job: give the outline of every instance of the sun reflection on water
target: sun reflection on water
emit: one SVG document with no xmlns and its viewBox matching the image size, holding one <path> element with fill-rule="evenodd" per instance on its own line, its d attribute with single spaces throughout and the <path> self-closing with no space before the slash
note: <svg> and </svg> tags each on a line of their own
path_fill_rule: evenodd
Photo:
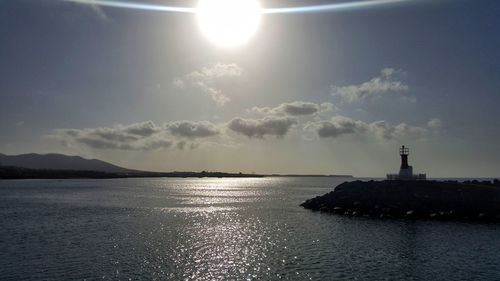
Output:
<svg viewBox="0 0 500 281">
<path fill-rule="evenodd" d="M 498 280 L 498 251 L 493 245 L 498 244 L 498 226 L 432 222 L 409 222 L 340 217 L 307 211 L 297 206 L 304 200 L 327 192 L 346 179 L 312 178 L 266 178 L 262 179 L 131 179 L 72 181 L 10 181 L 0 182 L 0 217 L 3 225 L 0 232 L 0 265 L 0 277 L 6 280 L 53 280 L 57 279 L 86 280 L 106 279 L 117 280 L 341 280 L 350 279 L 379 280 L 388 278 L 394 280 L 429 280 L 436 276 L 446 276 L 453 280 L 472 279 L 481 271 L 483 279 Z M 471 253 L 479 258 L 470 259 Z"/>
</svg>

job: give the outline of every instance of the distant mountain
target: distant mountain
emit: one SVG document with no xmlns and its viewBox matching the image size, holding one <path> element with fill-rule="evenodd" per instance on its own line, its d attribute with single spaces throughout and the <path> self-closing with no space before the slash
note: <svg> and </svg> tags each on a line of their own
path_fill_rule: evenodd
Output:
<svg viewBox="0 0 500 281">
<path fill-rule="evenodd" d="M 5 155 L 0 153 L 0 166 L 13 166 L 34 169 L 43 169 L 66 170 L 78 170 L 95 171 L 113 173 L 126 173 L 137 172 L 139 171 L 124 168 L 96 159 L 86 159 L 79 156 L 69 156 L 61 154 L 35 154 L 35 153 L 16 155 Z"/>
</svg>

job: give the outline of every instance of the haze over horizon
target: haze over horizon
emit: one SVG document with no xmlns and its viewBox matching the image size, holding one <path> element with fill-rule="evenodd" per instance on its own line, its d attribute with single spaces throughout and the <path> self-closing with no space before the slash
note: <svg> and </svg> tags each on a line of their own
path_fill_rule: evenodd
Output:
<svg viewBox="0 0 500 281">
<path fill-rule="evenodd" d="M 410 147 L 410 163 L 416 172 L 425 172 L 431 177 L 500 177 L 500 119 L 498 115 L 500 80 L 500 2 L 492 0 L 418 0 L 371 8 L 333 12 L 282 14 L 263 14 L 257 30 L 244 44 L 228 48 L 213 43 L 200 30 L 196 15 L 187 13 L 168 13 L 100 6 L 53 0 L 20 0 L 0 2 L 0 154 L 59 153 L 100 159 L 129 169 L 164 171 L 182 170 L 301 174 L 352 174 L 357 176 L 380 177 L 399 168 L 398 147 L 403 144 Z M 291 5 L 286 1 L 260 0 L 263 7 L 282 7 Z M 196 1 L 148 1 L 158 3 L 196 7 Z M 293 1 L 294 5 L 330 4 L 347 1 Z"/>
</svg>

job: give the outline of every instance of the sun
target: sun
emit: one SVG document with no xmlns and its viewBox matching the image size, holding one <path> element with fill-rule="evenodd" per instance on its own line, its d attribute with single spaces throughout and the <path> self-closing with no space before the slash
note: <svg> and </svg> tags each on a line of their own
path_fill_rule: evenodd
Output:
<svg viewBox="0 0 500 281">
<path fill-rule="evenodd" d="M 256 32 L 259 26 L 261 18 L 262 10 L 261 6 L 258 0 L 199 0 L 197 7 L 197 17 L 198 23 L 203 33 L 210 41 L 219 46 L 224 47 L 234 47 L 242 45 L 250 39 Z"/>
</svg>

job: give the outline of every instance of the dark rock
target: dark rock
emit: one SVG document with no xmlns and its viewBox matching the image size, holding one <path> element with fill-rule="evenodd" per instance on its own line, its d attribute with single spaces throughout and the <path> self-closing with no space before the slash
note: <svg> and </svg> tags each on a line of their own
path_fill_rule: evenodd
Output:
<svg viewBox="0 0 500 281">
<path fill-rule="evenodd" d="M 300 205 L 312 210 L 357 216 L 366 215 L 377 217 L 389 217 L 419 219 L 460 220 L 462 219 L 486 221 L 500 221 L 500 181 L 470 181 L 462 183 L 455 181 L 370 181 L 366 182 L 360 181 L 346 182 L 337 186 L 334 191 L 306 201 Z"/>
</svg>

